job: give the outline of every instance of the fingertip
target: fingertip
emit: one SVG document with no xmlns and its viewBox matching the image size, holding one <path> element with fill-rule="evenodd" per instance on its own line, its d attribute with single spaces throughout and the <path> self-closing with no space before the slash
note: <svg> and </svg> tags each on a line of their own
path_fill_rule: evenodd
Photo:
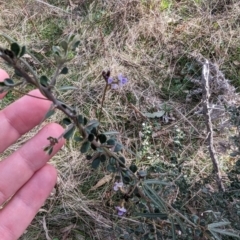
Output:
<svg viewBox="0 0 240 240">
<path fill-rule="evenodd" d="M 5 70 L 1 69 L 0 70 L 0 82 L 4 81 L 6 78 L 9 78 L 9 76 L 7 72 Z"/>
<path fill-rule="evenodd" d="M 56 168 L 52 165 L 50 164 L 46 164 L 43 168 L 38 171 L 41 171 L 42 179 L 42 183 L 47 185 L 47 187 L 48 185 L 50 190 L 53 188 L 56 183 L 57 179 L 57 172 Z M 50 194 L 51 191 L 48 193 Z"/>
<path fill-rule="evenodd" d="M 0 70 L 0 82 L 2 82 L 7 78 L 9 78 L 9 76 L 7 72 L 5 70 L 1 69 Z M 6 91 L 5 93 L 1 93 L 0 95 L 0 99 L 1 99 L 6 95 Z"/>
</svg>

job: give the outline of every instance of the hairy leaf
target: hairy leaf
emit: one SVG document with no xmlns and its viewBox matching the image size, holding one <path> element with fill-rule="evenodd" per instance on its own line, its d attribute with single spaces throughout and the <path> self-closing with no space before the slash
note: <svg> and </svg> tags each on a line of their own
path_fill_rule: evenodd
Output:
<svg viewBox="0 0 240 240">
<path fill-rule="evenodd" d="M 69 68 L 65 67 L 61 70 L 60 74 L 67 74 L 68 73 L 68 69 Z"/>
<path fill-rule="evenodd" d="M 57 88 L 59 91 L 63 91 L 72 90 L 76 90 L 79 88 L 72 86 L 64 86 Z"/>
<path fill-rule="evenodd" d="M 152 218 L 159 218 L 163 220 L 167 220 L 168 219 L 168 215 L 164 213 L 137 213 L 136 215 L 141 217 Z"/>
<path fill-rule="evenodd" d="M 45 76 L 44 75 L 40 77 L 40 84 L 45 87 L 47 87 L 49 84 L 48 85 L 49 79 Z"/>
<path fill-rule="evenodd" d="M 13 86 L 15 85 L 15 84 L 13 80 L 8 78 L 4 80 L 4 85 L 6 86 L 10 86 L 8 87 Z"/>
<path fill-rule="evenodd" d="M 122 150 L 123 147 L 120 143 L 116 143 L 115 147 L 114 148 L 114 152 L 118 152 Z"/>
<path fill-rule="evenodd" d="M 100 134 L 99 133 L 98 138 L 101 144 L 105 143 L 107 140 L 107 139 L 106 135 L 102 134 Z"/>
<path fill-rule="evenodd" d="M 64 118 L 62 121 L 63 124 L 66 125 L 70 125 L 71 124 L 71 120 L 68 118 Z"/>
<path fill-rule="evenodd" d="M 158 117 L 156 118 L 162 117 L 165 113 L 165 111 L 157 111 L 159 112 L 149 113 L 144 113 L 144 117 L 145 116 L 149 118 L 153 118 Z"/>
<path fill-rule="evenodd" d="M 132 164 L 129 168 L 134 174 L 137 170 L 138 169 L 136 165 L 134 164 Z"/>
<path fill-rule="evenodd" d="M 92 168 L 97 169 L 99 167 L 101 160 L 100 162 L 100 158 L 97 158 L 93 160 L 92 164 Z"/>
<path fill-rule="evenodd" d="M 15 42 L 11 44 L 11 51 L 14 52 L 15 55 L 18 56 L 20 52 L 21 49 L 19 45 Z"/>
<path fill-rule="evenodd" d="M 107 166 L 107 171 L 112 172 L 110 173 L 115 173 L 117 171 L 116 167 L 110 164 L 108 165 Z"/>
<path fill-rule="evenodd" d="M 80 149 L 81 154 L 82 153 L 84 153 L 88 152 L 89 148 L 90 150 L 90 143 L 91 142 L 87 141 L 83 143 Z"/>
<path fill-rule="evenodd" d="M 19 55 L 19 57 L 22 57 L 26 52 L 26 47 L 24 45 L 21 49 L 21 51 Z"/>
<path fill-rule="evenodd" d="M 75 127 L 73 126 L 67 130 L 64 134 L 63 137 L 67 140 L 69 140 L 72 136 L 75 130 Z"/>
</svg>

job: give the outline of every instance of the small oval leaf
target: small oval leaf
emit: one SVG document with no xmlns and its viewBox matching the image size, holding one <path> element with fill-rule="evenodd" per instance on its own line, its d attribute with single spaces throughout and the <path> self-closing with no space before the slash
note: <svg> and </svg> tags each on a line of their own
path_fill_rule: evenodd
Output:
<svg viewBox="0 0 240 240">
<path fill-rule="evenodd" d="M 107 145 L 114 146 L 115 144 L 115 140 L 114 139 L 110 139 L 108 140 L 107 141 Z"/>
<path fill-rule="evenodd" d="M 100 134 L 99 133 L 98 138 L 101 144 L 105 143 L 107 140 L 107 139 L 106 135 L 102 134 Z"/>
<path fill-rule="evenodd" d="M 115 147 L 114 148 L 114 152 L 118 152 L 122 150 L 123 147 L 120 143 L 116 143 Z"/>
<path fill-rule="evenodd" d="M 61 86 L 63 87 L 59 87 L 58 90 L 61 91 L 75 90 L 79 89 L 73 86 Z"/>
<path fill-rule="evenodd" d="M 69 140 L 72 136 L 75 130 L 75 127 L 74 126 L 70 128 L 63 136 L 66 140 Z"/>
<path fill-rule="evenodd" d="M 45 87 L 47 87 L 49 84 L 48 85 L 49 79 L 45 76 L 44 75 L 40 77 L 40 84 Z"/>
<path fill-rule="evenodd" d="M 4 80 L 4 85 L 7 86 L 14 86 L 15 84 L 13 80 L 8 78 Z"/>
<path fill-rule="evenodd" d="M 100 155 L 100 158 L 101 162 L 105 162 L 107 158 L 105 154 L 101 154 L 103 155 Z"/>
<path fill-rule="evenodd" d="M 61 70 L 60 74 L 67 74 L 68 73 L 68 69 L 69 68 L 65 67 Z"/>
<path fill-rule="evenodd" d="M 91 142 L 87 141 L 83 143 L 80 150 L 81 153 L 85 153 L 88 152 L 88 151 L 90 147 L 90 143 Z"/>
<path fill-rule="evenodd" d="M 108 167 L 106 168 L 107 170 L 108 171 L 112 173 L 115 173 L 117 171 L 116 167 L 110 164 L 106 166 Z"/>
<path fill-rule="evenodd" d="M 60 44 L 60 45 L 63 49 L 65 53 L 65 55 L 68 49 L 68 44 L 64 39 Z"/>
<path fill-rule="evenodd" d="M 138 169 L 136 165 L 134 164 L 132 164 L 129 168 L 134 174 L 137 170 Z"/>
<path fill-rule="evenodd" d="M 64 118 L 62 121 L 63 124 L 66 125 L 66 126 L 71 124 L 71 120 L 68 118 Z"/>
<path fill-rule="evenodd" d="M 97 158 L 93 160 L 92 164 L 92 168 L 97 169 L 99 167 L 101 160 L 100 162 L 100 158 Z"/>
<path fill-rule="evenodd" d="M 11 50 L 17 57 L 19 55 L 20 51 L 20 46 L 15 42 L 16 43 L 12 43 L 11 46 Z"/>
<path fill-rule="evenodd" d="M 120 159 L 121 163 L 119 163 L 121 167 L 124 167 L 125 165 L 125 158 L 123 157 L 119 157 L 119 161 Z"/>
<path fill-rule="evenodd" d="M 19 57 L 22 57 L 26 52 L 26 47 L 24 45 L 21 49 L 21 51 L 19 55 Z"/>
</svg>

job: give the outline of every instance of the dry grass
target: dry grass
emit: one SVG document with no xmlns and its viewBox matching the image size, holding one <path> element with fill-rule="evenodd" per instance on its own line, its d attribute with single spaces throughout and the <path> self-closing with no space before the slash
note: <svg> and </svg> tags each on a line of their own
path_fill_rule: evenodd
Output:
<svg viewBox="0 0 240 240">
<path fill-rule="evenodd" d="M 189 103 L 185 101 L 186 94 L 192 87 L 188 79 L 199 74 L 198 70 L 192 73 L 190 67 L 192 60 L 189 54 L 200 53 L 218 65 L 237 88 L 239 84 L 240 64 L 240 2 L 236 0 L 198 0 L 186 1 L 168 0 L 128 0 L 118 1 L 114 0 L 104 1 L 84 0 L 80 1 L 48 0 L 46 5 L 40 1 L 15 0 L 17 1 L 0 1 L 0 29 L 20 43 L 27 46 L 40 60 L 44 67 L 30 59 L 32 65 L 39 73 L 51 75 L 54 70 L 54 64 L 51 58 L 51 45 L 72 33 L 79 33 L 81 40 L 77 55 L 69 65 L 70 73 L 58 82 L 58 86 L 67 85 L 74 85 L 79 89 L 71 94 L 67 92 L 61 94 L 61 98 L 69 104 L 75 104 L 89 118 L 96 118 L 96 113 L 100 106 L 105 81 L 101 77 L 102 70 L 110 69 L 115 76 L 120 72 L 128 77 L 129 82 L 123 90 L 108 92 L 104 106 L 103 130 L 119 131 L 119 140 L 127 147 L 124 151 L 128 164 L 135 160 L 141 168 L 158 165 L 174 166 L 170 159 L 176 153 L 183 173 L 191 184 L 189 191 L 194 191 L 195 183 L 200 182 L 211 173 L 211 166 L 205 143 L 205 126 L 202 118 L 193 114 L 200 100 Z M 58 182 L 54 191 L 21 239 L 25 240 L 42 239 L 119 239 L 110 230 L 139 222 L 130 216 L 120 219 L 116 217 L 113 206 L 109 206 L 106 195 L 112 188 L 112 182 L 93 192 L 88 190 L 105 175 L 104 169 L 93 171 L 74 143 L 70 142 L 50 161 L 59 169 Z M 163 103 L 170 107 L 173 120 L 166 124 L 160 119 L 146 120 L 137 112 L 158 111 Z M 156 135 L 154 139 L 150 138 L 151 146 L 144 152 L 142 146 L 141 133 L 145 134 L 142 125 L 144 121 L 151 127 L 151 134 Z M 174 140 L 178 134 L 177 128 L 184 134 L 181 151 L 174 148 Z M 41 127 L 37 127 L 6 152 L 7 155 L 22 144 Z M 216 146 L 221 142 L 226 141 L 230 133 L 226 131 L 215 135 Z M 226 170 L 230 160 L 227 152 L 219 152 L 221 156 L 221 165 Z M 1 107 L 18 98 L 19 94 L 12 93 L 7 96 Z M 50 120 L 59 122 L 62 117 L 62 113 L 58 113 Z M 0 61 L 0 66 L 7 69 L 12 76 L 12 71 Z M 5 45 L 4 39 L 0 39 L 1 45 Z"/>
</svg>

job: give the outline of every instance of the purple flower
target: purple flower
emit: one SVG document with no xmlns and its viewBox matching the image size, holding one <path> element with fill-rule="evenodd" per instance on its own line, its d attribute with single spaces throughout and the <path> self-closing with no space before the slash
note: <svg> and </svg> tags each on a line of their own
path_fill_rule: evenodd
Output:
<svg viewBox="0 0 240 240">
<path fill-rule="evenodd" d="M 123 207 L 118 206 L 117 205 L 116 210 L 118 210 L 118 216 L 122 216 L 128 211 Z"/>
<path fill-rule="evenodd" d="M 108 79 L 108 84 L 112 84 L 113 83 L 113 79 L 114 78 L 110 77 Z"/>
<path fill-rule="evenodd" d="M 121 189 L 123 186 L 123 182 L 115 182 L 114 185 L 113 189 L 115 190 L 113 191 L 118 191 L 120 187 Z"/>
<path fill-rule="evenodd" d="M 122 76 L 122 74 L 119 74 L 118 76 L 119 84 L 120 86 L 125 85 L 128 81 L 128 79 L 127 78 Z"/>
<path fill-rule="evenodd" d="M 111 84 L 111 89 L 115 89 L 114 90 L 118 88 L 120 86 L 118 84 L 114 83 Z"/>
</svg>

